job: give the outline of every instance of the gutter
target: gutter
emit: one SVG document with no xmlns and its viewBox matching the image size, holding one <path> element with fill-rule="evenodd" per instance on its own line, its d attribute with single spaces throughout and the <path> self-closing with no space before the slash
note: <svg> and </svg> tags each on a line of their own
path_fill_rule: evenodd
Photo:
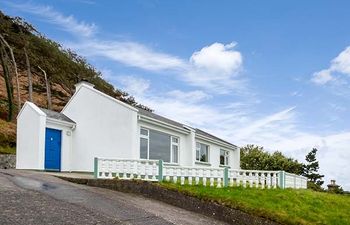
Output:
<svg viewBox="0 0 350 225">
<path fill-rule="evenodd" d="M 52 124 L 62 125 L 68 127 L 70 127 L 73 131 L 76 127 L 76 124 L 74 123 L 64 121 L 51 118 L 47 117 L 46 116 L 46 120 L 49 122 L 54 123 Z"/>
</svg>

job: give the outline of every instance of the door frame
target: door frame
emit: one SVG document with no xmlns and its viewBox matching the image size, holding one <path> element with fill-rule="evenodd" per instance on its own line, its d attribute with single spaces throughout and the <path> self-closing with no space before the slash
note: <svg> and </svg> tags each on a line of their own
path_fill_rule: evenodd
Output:
<svg viewBox="0 0 350 225">
<path fill-rule="evenodd" d="M 44 157 L 44 170 L 47 171 L 53 171 L 60 172 L 61 170 L 61 166 L 62 150 L 62 130 L 48 127 L 45 127 L 45 140 Z M 57 169 L 52 169 L 46 168 L 46 137 L 48 128 L 50 130 L 58 131 L 60 135 L 60 139 L 59 152 L 58 163 L 59 167 L 57 171 Z"/>
</svg>

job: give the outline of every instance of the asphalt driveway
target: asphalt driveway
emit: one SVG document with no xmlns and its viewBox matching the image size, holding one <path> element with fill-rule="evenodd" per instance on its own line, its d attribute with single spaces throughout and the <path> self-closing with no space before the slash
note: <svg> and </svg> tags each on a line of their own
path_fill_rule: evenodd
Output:
<svg viewBox="0 0 350 225">
<path fill-rule="evenodd" d="M 167 224 L 183 224 L 206 225 L 227 224 L 220 221 L 154 200 L 145 198 L 134 194 L 123 193 L 105 189 L 80 185 L 67 182 L 48 174 L 38 172 L 11 170 L 0 170 L 0 224 L 16 224 L 20 225 L 43 224 L 146 224 L 154 225 Z"/>
</svg>

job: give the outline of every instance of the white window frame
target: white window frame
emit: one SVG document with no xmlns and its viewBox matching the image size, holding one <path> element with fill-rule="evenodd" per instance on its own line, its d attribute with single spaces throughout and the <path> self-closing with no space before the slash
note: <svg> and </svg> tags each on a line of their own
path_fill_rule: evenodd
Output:
<svg viewBox="0 0 350 225">
<path fill-rule="evenodd" d="M 229 151 L 225 149 L 220 149 L 219 164 L 222 166 L 228 166 L 229 164 L 230 155 L 230 151 Z M 224 153 L 224 164 L 221 164 L 221 154 L 222 150 Z"/>
<path fill-rule="evenodd" d="M 179 146 L 180 139 L 179 137 L 173 136 L 170 135 L 170 162 L 174 164 L 179 164 L 179 160 L 180 144 Z M 174 162 L 173 155 L 173 146 L 177 146 L 177 158 L 178 162 Z M 178 142 L 174 142 L 173 139 L 173 138 L 178 140 L 176 141 Z"/>
<path fill-rule="evenodd" d="M 165 132 L 159 131 L 170 136 L 170 150 L 169 148 L 170 154 L 170 162 L 164 162 L 166 163 L 179 164 L 179 162 L 177 162 L 173 162 L 173 151 L 172 147 L 173 145 L 177 146 L 177 157 L 178 161 L 180 160 L 180 137 L 174 136 Z M 150 143 L 150 139 L 149 137 L 150 133 L 150 129 L 144 127 L 140 127 L 140 133 L 139 131 L 140 136 L 139 141 L 141 142 L 141 138 L 143 138 L 147 140 L 147 158 L 145 159 L 149 160 L 150 152 L 150 146 L 149 148 Z M 141 130 L 145 130 L 147 131 L 147 135 L 142 134 L 141 131 Z M 173 138 L 176 138 L 178 142 L 177 143 L 173 141 Z M 141 154 L 141 143 L 139 149 L 139 150 Z"/>
<path fill-rule="evenodd" d="M 196 144 L 196 162 L 205 163 L 209 163 L 210 161 L 210 145 L 200 142 L 197 141 Z M 200 148 L 201 144 L 206 146 L 208 147 L 207 150 L 208 148 L 207 157 L 207 161 L 205 162 L 206 161 L 201 161 L 200 158 Z M 197 151 L 199 154 L 199 159 L 197 159 Z M 199 145 L 199 149 L 198 147 Z"/>
<path fill-rule="evenodd" d="M 147 139 L 147 158 L 145 159 L 149 159 L 149 129 L 142 127 L 140 129 L 140 134 L 139 132 L 140 136 L 139 140 L 140 142 L 139 148 L 140 154 L 141 156 L 141 138 Z M 147 131 L 147 135 L 142 134 L 141 131 L 141 130 L 145 130 Z M 141 160 L 141 157 L 140 158 Z"/>
</svg>

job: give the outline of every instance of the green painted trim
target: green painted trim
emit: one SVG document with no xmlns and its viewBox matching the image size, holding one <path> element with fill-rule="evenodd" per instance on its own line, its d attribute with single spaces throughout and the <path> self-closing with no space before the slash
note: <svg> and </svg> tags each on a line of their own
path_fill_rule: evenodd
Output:
<svg viewBox="0 0 350 225">
<path fill-rule="evenodd" d="M 94 159 L 94 178 L 97 179 L 98 175 L 98 159 L 96 156 Z"/>
<path fill-rule="evenodd" d="M 284 189 L 285 189 L 285 171 L 280 171 L 279 174 L 279 188 Z"/>
<path fill-rule="evenodd" d="M 224 187 L 227 187 L 228 185 L 229 180 L 228 176 L 229 172 L 228 169 L 230 168 L 226 167 L 224 169 L 224 180 L 223 178 Z"/>
<path fill-rule="evenodd" d="M 158 167 L 158 181 L 161 182 L 163 181 L 163 160 L 159 160 Z"/>
</svg>

